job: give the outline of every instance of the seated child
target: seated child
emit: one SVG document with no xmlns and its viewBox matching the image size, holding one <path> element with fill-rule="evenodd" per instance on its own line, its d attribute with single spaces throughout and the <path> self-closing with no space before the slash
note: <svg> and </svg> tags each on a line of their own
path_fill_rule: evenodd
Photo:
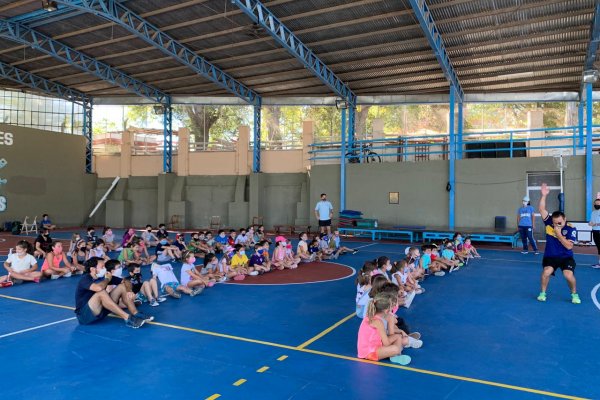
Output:
<svg viewBox="0 0 600 400">
<path fill-rule="evenodd" d="M 350 253 L 354 254 L 358 253 L 358 249 L 352 249 L 341 245 L 341 239 L 339 234 L 339 230 L 335 229 L 333 236 L 330 238 L 329 243 L 330 248 L 334 251 L 335 258 L 336 258 L 345 253 Z"/>
<path fill-rule="evenodd" d="M 180 273 L 180 280 L 181 284 L 191 289 L 194 289 L 198 291 L 197 295 L 202 292 L 209 284 L 209 280 L 202 276 L 198 273 L 194 264 L 197 261 L 193 253 L 189 251 L 185 251 L 182 255 L 183 264 Z"/>
<path fill-rule="evenodd" d="M 365 317 L 366 313 L 366 307 L 370 298 L 369 299 L 369 294 L 371 287 L 372 273 L 375 267 L 371 262 L 365 262 L 360 270 L 357 275 L 355 282 L 357 286 L 357 292 L 355 301 L 356 303 L 356 315 L 361 319 Z"/>
<path fill-rule="evenodd" d="M 157 261 L 160 263 L 165 263 L 169 262 L 174 261 L 178 258 L 181 257 L 181 253 L 177 246 L 171 245 L 167 242 L 169 241 L 165 238 L 161 238 L 159 243 L 156 247 L 156 251 Z"/>
<path fill-rule="evenodd" d="M 230 269 L 234 271 L 239 275 L 246 275 L 255 276 L 259 274 L 254 268 L 249 266 L 249 260 L 245 253 L 244 247 L 240 244 L 236 244 L 233 249 L 233 255 L 231 258 Z"/>
<path fill-rule="evenodd" d="M 387 335 L 383 320 L 385 315 L 393 306 L 392 297 L 384 293 L 381 293 L 369 301 L 367 308 L 367 313 L 360 326 L 358 333 L 357 347 L 358 353 L 358 358 L 366 359 L 376 361 L 387 358 L 391 361 L 403 365 L 408 365 L 412 359 L 406 355 L 401 355 L 403 348 L 409 344 L 409 339 L 398 334 Z"/>
<path fill-rule="evenodd" d="M 240 280 L 245 278 L 245 274 L 241 274 L 241 272 L 236 269 L 231 268 L 231 260 L 235 253 L 233 247 L 227 245 L 224 249 L 224 255 L 220 261 L 218 266 L 219 272 L 225 276 L 226 280 L 233 279 L 240 279 Z"/>
<path fill-rule="evenodd" d="M 161 290 L 163 293 L 178 299 L 181 297 L 180 291 L 193 297 L 201 292 L 197 289 L 193 290 L 186 286 L 180 284 L 173 271 L 171 264 L 162 264 L 152 263 L 151 269 L 153 276 L 158 278 L 161 284 Z"/>
<path fill-rule="evenodd" d="M 159 241 L 158 237 L 153 233 L 153 230 L 151 225 L 146 225 L 146 229 L 143 232 L 141 236 L 142 240 L 143 240 L 146 247 L 153 247 L 158 245 Z"/>
<path fill-rule="evenodd" d="M 39 283 L 42 273 L 37 270 L 37 260 L 28 252 L 32 251 L 30 243 L 24 240 L 20 240 L 15 247 L 15 252 L 10 254 L 4 264 L 4 268 L 7 270 L 8 274 L 0 277 L 0 282 L 6 284 L 2 286 L 9 286 L 16 283 L 20 283 L 24 281 L 31 281 Z"/>
<path fill-rule="evenodd" d="M 254 247 L 255 251 L 250 258 L 249 263 L 249 267 L 253 268 L 256 271 L 261 275 L 265 273 L 270 271 L 271 269 L 270 263 L 266 260 L 264 255 L 266 251 L 260 244 L 255 244 Z"/>
<path fill-rule="evenodd" d="M 337 259 L 337 255 L 334 250 L 329 247 L 329 238 L 326 233 L 320 233 L 319 236 L 319 249 L 321 253 L 321 258 L 326 260 L 329 259 Z"/>
<path fill-rule="evenodd" d="M 227 279 L 226 274 L 221 272 L 219 266 L 219 261 L 214 253 L 209 253 L 204 257 L 204 261 L 202 266 L 196 266 L 196 270 L 199 274 L 209 280 L 209 287 L 211 286 L 210 282 L 225 282 Z"/>
<path fill-rule="evenodd" d="M 249 236 L 247 234 L 246 229 L 242 228 L 241 227 L 239 235 L 235 238 L 234 245 L 240 244 L 245 247 L 248 247 L 250 244 Z"/>
<path fill-rule="evenodd" d="M 54 242 L 51 246 L 51 250 L 47 253 L 41 270 L 43 277 L 54 279 L 57 279 L 61 277 L 71 277 L 72 273 L 76 273 L 79 275 L 83 274 L 83 271 L 79 270 L 69 262 L 68 258 L 63 251 L 61 242 Z M 64 263 L 64 267 L 60 265 Z"/>
<path fill-rule="evenodd" d="M 424 278 L 425 273 L 424 269 L 420 265 L 420 252 L 419 248 L 415 247 L 410 247 L 407 254 L 407 258 L 406 258 L 410 272 L 414 280 L 418 282 L 420 280 Z"/>
<path fill-rule="evenodd" d="M 72 253 L 73 253 L 76 247 L 76 246 L 80 239 L 80 237 L 79 233 L 73 233 L 69 245 L 69 249 L 67 253 L 67 256 L 72 257 Z"/>
<path fill-rule="evenodd" d="M 120 245 L 115 241 L 115 237 L 113 232 L 111 228 L 109 227 L 104 227 L 103 232 L 102 240 L 104 241 L 106 250 L 109 251 L 118 251 L 122 250 Z"/>
<path fill-rule="evenodd" d="M 92 226 L 88 226 L 87 230 L 86 241 L 87 242 L 91 243 L 95 242 L 98 238 L 96 234 L 95 233 L 95 228 Z"/>
<path fill-rule="evenodd" d="M 453 243 L 450 241 L 446 241 L 443 246 L 443 251 L 442 249 L 441 257 L 446 260 L 451 262 L 451 266 L 449 272 L 451 273 L 460 269 L 463 264 L 455 257 L 455 253 L 453 249 Z"/>
<path fill-rule="evenodd" d="M 435 261 L 432 253 L 433 247 L 430 245 L 423 245 L 421 249 L 423 254 L 420 259 L 420 265 L 424 270 L 426 276 L 432 274 L 436 276 L 444 276 L 445 272 L 441 270 L 448 268 L 445 264 Z"/>
<path fill-rule="evenodd" d="M 291 242 L 286 242 L 286 248 L 285 246 L 286 252 L 286 259 L 292 266 L 292 268 L 297 268 L 299 263 L 300 263 L 300 259 L 298 256 L 297 257 L 293 251 Z"/>
<path fill-rule="evenodd" d="M 156 237 L 157 237 L 159 242 L 163 239 L 166 239 L 169 245 L 171 243 L 169 239 L 169 233 L 167 232 L 165 224 L 160 224 L 159 227 L 158 232 L 157 230 Z"/>
<path fill-rule="evenodd" d="M 235 246 L 236 238 L 237 234 L 235 230 L 231 229 L 229 232 L 229 235 L 227 239 L 227 243 L 231 246 Z"/>
<path fill-rule="evenodd" d="M 139 265 L 131 264 L 127 269 L 127 275 L 123 280 L 130 280 L 132 291 L 136 296 L 134 301 L 139 305 L 145 302 L 148 302 L 150 306 L 154 307 L 158 306 L 160 302 L 164 302 L 166 299 L 162 297 L 159 297 L 157 278 L 153 275 L 151 279 L 144 281 L 141 273 L 141 269 Z"/>
<path fill-rule="evenodd" d="M 122 238 L 121 245 L 122 248 L 129 247 L 131 247 L 132 242 L 135 237 L 136 237 L 134 228 L 129 228 L 125 233 Z"/>
<path fill-rule="evenodd" d="M 476 248 L 472 244 L 471 238 L 467 236 L 463 245 L 463 249 L 466 254 L 469 258 L 473 258 L 473 257 L 477 258 L 481 258 L 480 254 L 478 253 Z"/>
<path fill-rule="evenodd" d="M 183 253 L 183 252 L 187 250 L 187 247 L 185 241 L 185 234 L 181 233 L 176 234 L 176 239 L 173 245 L 179 250 L 180 254 L 179 259 Z"/>
<path fill-rule="evenodd" d="M 299 236 L 300 241 L 298 242 L 297 249 L 297 254 L 300 258 L 300 262 L 312 262 L 316 260 L 317 254 L 315 253 L 311 253 L 309 250 L 307 240 L 308 242 L 308 236 L 306 232 L 302 232 Z"/>
<path fill-rule="evenodd" d="M 36 239 L 34 243 L 35 248 L 34 249 L 34 257 L 39 258 L 45 258 L 48 252 L 50 252 L 50 246 L 53 242 L 48 229 L 44 228 L 40 233 Z"/>
<path fill-rule="evenodd" d="M 228 239 L 224 230 L 219 230 L 217 235 L 214 240 L 215 240 L 215 245 L 214 243 L 216 253 L 220 253 L 224 252 L 225 246 L 229 245 L 228 244 Z"/>
<path fill-rule="evenodd" d="M 78 270 L 85 271 L 84 263 L 88 258 L 88 248 L 86 243 L 84 240 L 80 239 L 76 244 L 71 254 L 71 259 L 73 264 Z"/>
<path fill-rule="evenodd" d="M 40 223 L 40 227 L 43 229 L 53 230 L 56 229 L 56 225 L 53 224 L 48 215 L 49 214 L 43 214 L 42 219 Z"/>
<path fill-rule="evenodd" d="M 97 239 L 96 241 L 92 243 L 91 249 L 88 251 L 87 258 L 88 259 L 92 257 L 97 257 L 106 261 L 110 260 L 110 257 L 108 257 L 105 251 L 105 245 L 103 240 L 101 239 Z"/>
<path fill-rule="evenodd" d="M 309 245 L 308 250 L 309 248 L 309 252 L 312 256 L 314 253 L 315 257 L 316 262 L 317 261 L 321 261 L 322 259 L 322 254 L 319 247 L 319 241 L 317 238 L 313 238 Z"/>
</svg>

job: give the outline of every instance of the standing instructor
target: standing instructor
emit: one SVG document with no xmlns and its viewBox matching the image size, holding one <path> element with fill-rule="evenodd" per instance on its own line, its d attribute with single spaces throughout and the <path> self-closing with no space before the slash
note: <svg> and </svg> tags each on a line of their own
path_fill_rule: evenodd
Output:
<svg viewBox="0 0 600 400">
<path fill-rule="evenodd" d="M 325 227 L 327 230 L 327 236 L 331 235 L 331 225 L 333 213 L 333 207 L 331 202 L 327 201 L 327 196 L 324 192 L 320 195 L 321 199 L 317 204 L 315 208 L 315 215 L 318 221 L 321 233 L 325 233 Z"/>
<path fill-rule="evenodd" d="M 581 301 L 576 290 L 576 280 L 574 274 L 576 264 L 574 259 L 572 250 L 577 236 L 577 232 L 575 228 L 567 224 L 565 214 L 560 211 L 555 211 L 550 215 L 546 209 L 546 198 L 550 191 L 544 182 L 541 187 L 541 197 L 539 205 L 539 210 L 546 228 L 546 245 L 543 258 L 543 271 L 541 277 L 541 291 L 537 298 L 538 301 L 546 302 L 546 290 L 549 282 L 550 276 L 554 276 L 556 269 L 560 268 L 569 286 L 571 293 L 571 303 L 580 305 Z"/>
</svg>

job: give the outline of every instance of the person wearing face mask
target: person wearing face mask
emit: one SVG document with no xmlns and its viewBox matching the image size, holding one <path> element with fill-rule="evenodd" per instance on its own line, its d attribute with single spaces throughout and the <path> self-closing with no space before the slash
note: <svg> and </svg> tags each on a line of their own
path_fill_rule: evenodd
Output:
<svg viewBox="0 0 600 400">
<path fill-rule="evenodd" d="M 529 196 L 524 196 L 522 203 L 522 207 L 519 208 L 517 212 L 517 224 L 523 247 L 522 254 L 528 254 L 528 242 L 531 243 L 532 249 L 536 255 L 539 254 L 537 246 L 533 236 L 533 229 L 535 221 L 535 210 L 530 204 L 530 200 Z"/>
<path fill-rule="evenodd" d="M 594 210 L 592 211 L 591 218 L 589 224 L 592 228 L 592 237 L 597 249 L 599 257 L 599 262 L 591 267 L 596 269 L 600 268 L 600 198 L 596 198 L 594 201 Z"/>
<path fill-rule="evenodd" d="M 199 294 L 203 291 L 205 287 L 209 286 L 210 280 L 209 278 L 203 276 L 197 271 L 195 266 L 196 258 L 193 252 L 185 251 L 182 256 L 183 264 L 180 273 L 180 280 L 181 284 L 194 291 L 195 291 L 195 295 Z"/>
<path fill-rule="evenodd" d="M 7 259 L 4 263 L 4 268 L 7 270 L 8 274 L 0 277 L 0 283 L 6 283 L 6 286 L 12 286 L 12 284 L 21 283 L 24 281 L 32 281 L 38 283 L 42 275 L 40 271 L 37 271 L 37 261 L 29 252 L 31 245 L 28 241 L 20 240 L 15 247 L 15 252 L 9 255 Z"/>
<path fill-rule="evenodd" d="M 215 251 L 217 254 L 223 252 L 226 245 L 227 247 L 228 243 L 228 239 L 224 230 L 219 230 L 217 235 L 214 240 Z"/>
<path fill-rule="evenodd" d="M 231 259 L 231 269 L 237 272 L 238 274 L 254 276 L 258 275 L 258 272 L 254 268 L 249 266 L 249 260 L 245 253 L 245 248 L 240 244 L 234 245 L 234 254 Z"/>
<path fill-rule="evenodd" d="M 89 226 L 87 229 L 87 233 L 86 240 L 87 242 L 92 243 L 96 242 L 98 238 L 95 232 L 95 228 L 93 226 Z"/>
<path fill-rule="evenodd" d="M 72 263 L 78 270 L 83 271 L 85 270 L 84 263 L 88 258 L 88 252 L 86 244 L 84 240 L 81 239 L 76 242 L 75 247 L 71 255 Z"/>
<path fill-rule="evenodd" d="M 158 263 L 166 263 L 175 260 L 179 256 L 181 256 L 181 254 L 177 247 L 169 244 L 168 240 L 165 238 L 161 238 L 156 248 L 156 254 Z"/>
<path fill-rule="evenodd" d="M 44 228 L 35 240 L 35 244 L 34 257 L 39 258 L 45 258 L 47 253 L 50 251 L 50 246 L 53 241 L 51 237 L 48 229 Z"/>
<path fill-rule="evenodd" d="M 147 225 L 145 230 L 141 235 L 146 247 L 153 247 L 158 245 L 159 241 L 158 237 L 153 233 L 151 225 Z"/>
<path fill-rule="evenodd" d="M 116 315 L 125 321 L 126 326 L 133 328 L 139 328 L 147 321 L 151 321 L 153 318 L 142 313 L 138 312 L 133 302 L 135 297 L 132 291 L 128 290 L 122 279 L 112 276 L 112 274 L 106 270 L 104 260 L 94 257 L 86 261 L 85 266 L 85 273 L 80 280 L 76 289 L 75 296 L 76 307 L 75 311 L 78 321 L 82 325 L 88 325 L 102 320 L 111 313 Z M 119 306 L 119 302 L 123 302 L 131 313 L 131 315 L 126 312 Z M 106 291 L 107 285 L 114 285 L 115 287 L 110 294 Z"/>
<path fill-rule="evenodd" d="M 537 298 L 538 301 L 545 302 L 547 298 L 546 291 L 549 282 L 550 276 L 554 276 L 557 269 L 561 269 L 571 292 L 571 303 L 580 305 L 581 301 L 576 290 L 576 281 L 574 273 L 576 265 L 573 255 L 573 251 L 574 243 L 577 238 L 577 230 L 567 223 L 565 214 L 560 211 L 556 211 L 551 214 L 546 210 L 546 198 L 550 191 L 544 182 L 541 187 L 541 197 L 539 205 L 539 210 L 544 222 L 546 229 L 546 244 L 542 264 L 543 270 L 541 276 L 541 291 Z"/>
<path fill-rule="evenodd" d="M 51 250 L 47 254 L 41 269 L 43 276 L 47 278 L 56 279 L 63 277 L 71 277 L 73 273 L 77 273 L 78 275 L 83 274 L 83 271 L 79 271 L 76 267 L 71 264 L 63 250 L 61 242 L 55 242 L 51 244 Z"/>
<path fill-rule="evenodd" d="M 249 266 L 262 275 L 263 274 L 271 270 L 269 262 L 265 259 L 265 255 L 266 251 L 260 244 L 255 244 L 254 247 L 255 251 L 250 258 L 249 262 Z"/>
</svg>

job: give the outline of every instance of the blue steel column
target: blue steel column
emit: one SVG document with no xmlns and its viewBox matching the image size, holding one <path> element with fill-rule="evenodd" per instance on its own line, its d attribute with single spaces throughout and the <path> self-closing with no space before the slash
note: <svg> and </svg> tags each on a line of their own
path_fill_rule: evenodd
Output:
<svg viewBox="0 0 600 400">
<path fill-rule="evenodd" d="M 253 172 L 258 174 L 261 170 L 261 102 L 259 98 L 259 103 L 256 105 L 254 105 L 254 136 L 253 159 Z"/>
<path fill-rule="evenodd" d="M 350 104 L 348 111 L 348 148 L 353 150 L 355 139 L 356 141 L 355 124 L 356 106 L 354 106 Z"/>
<path fill-rule="evenodd" d="M 463 110 L 464 104 L 461 100 L 459 103 L 458 110 L 458 131 L 457 140 L 456 159 L 460 159 L 459 160 L 463 158 L 463 130 L 464 126 L 463 115 Z"/>
<path fill-rule="evenodd" d="M 586 220 L 589 221 L 591 217 L 592 210 L 593 188 L 593 168 L 592 145 L 593 133 L 592 128 L 593 106 L 593 92 L 592 83 L 585 83 L 586 95 L 586 195 L 585 199 L 586 209 Z"/>
<path fill-rule="evenodd" d="M 584 104 L 585 106 L 583 99 L 580 99 L 580 101 L 578 105 L 578 118 L 579 138 L 578 147 L 583 149 L 584 145 Z"/>
<path fill-rule="evenodd" d="M 453 230 L 455 225 L 455 125 L 455 119 L 454 115 L 455 109 L 455 89 L 452 84 L 450 87 L 449 114 L 449 190 L 449 215 L 448 222 L 450 230 Z"/>
<path fill-rule="evenodd" d="M 344 210 L 346 206 L 346 146 L 346 109 L 341 109 L 341 136 L 340 159 L 340 211 Z"/>
<path fill-rule="evenodd" d="M 164 125 L 163 129 L 164 137 L 163 160 L 163 173 L 172 173 L 172 112 L 171 99 L 172 98 L 168 97 L 164 106 L 163 113 L 163 121 Z"/>
<path fill-rule="evenodd" d="M 91 98 L 88 100 L 83 102 L 83 120 L 82 133 L 86 140 L 86 162 L 85 169 L 86 173 L 92 173 L 93 147 L 92 119 L 93 103 Z"/>
</svg>

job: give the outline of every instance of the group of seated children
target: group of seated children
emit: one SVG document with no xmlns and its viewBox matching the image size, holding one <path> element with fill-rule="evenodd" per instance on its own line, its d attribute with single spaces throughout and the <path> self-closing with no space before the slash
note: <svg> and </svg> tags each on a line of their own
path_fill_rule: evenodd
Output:
<svg viewBox="0 0 600 400">
<path fill-rule="evenodd" d="M 426 292 L 421 283 L 429 276 L 443 276 L 458 270 L 471 259 L 481 257 L 467 236 L 464 240 L 460 233 L 456 233 L 452 240 L 446 240 L 439 246 L 435 244 L 425 244 L 420 248 L 410 247 L 405 250 L 406 257 L 393 263 L 384 255 L 375 260 L 365 262 L 357 276 L 356 315 L 363 320 L 359 328 L 357 345 L 358 357 L 376 361 L 387 358 L 394 363 L 406 365 L 412 361 L 410 357 L 401 353 L 404 348 L 418 348 L 422 346 L 419 333 L 411 333 L 408 326 L 403 319 L 395 315 L 399 307 L 409 308 L 416 295 Z"/>
</svg>

